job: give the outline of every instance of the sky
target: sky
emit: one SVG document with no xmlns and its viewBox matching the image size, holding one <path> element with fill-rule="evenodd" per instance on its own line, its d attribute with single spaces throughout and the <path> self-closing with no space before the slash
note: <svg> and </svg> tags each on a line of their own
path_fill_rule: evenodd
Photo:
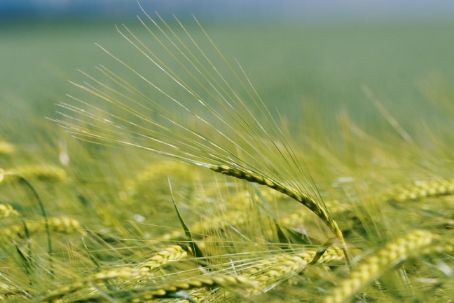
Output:
<svg viewBox="0 0 454 303">
<path fill-rule="evenodd" d="M 140 0 L 145 8 L 152 11 L 157 10 L 161 13 L 168 14 L 174 13 L 178 15 L 194 14 L 202 18 L 251 18 L 326 19 L 358 18 L 362 19 L 377 18 L 396 18 L 400 19 L 413 18 L 454 18 L 454 0 L 319 0 L 181 0 Z M 136 1 L 132 0 L 0 0 L 0 18 L 55 16 L 96 17 L 115 17 L 129 15 L 133 16 L 138 13 L 138 6 Z"/>
</svg>

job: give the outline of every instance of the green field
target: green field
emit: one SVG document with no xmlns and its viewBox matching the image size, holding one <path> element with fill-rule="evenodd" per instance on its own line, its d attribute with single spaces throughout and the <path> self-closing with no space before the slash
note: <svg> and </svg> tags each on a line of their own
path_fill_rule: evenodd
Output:
<svg viewBox="0 0 454 303">
<path fill-rule="evenodd" d="M 369 105 L 361 89 L 365 84 L 382 97 L 383 101 L 390 104 L 400 104 L 400 117 L 405 115 L 415 101 L 419 104 L 426 99 L 422 87 L 424 83 L 434 81 L 436 85 L 448 87 L 454 76 L 454 59 L 452 55 L 453 42 L 451 38 L 454 24 L 404 24 L 363 24 L 301 25 L 297 24 L 207 25 L 207 30 L 228 58 L 236 58 L 244 65 L 257 88 L 269 104 L 276 104 L 287 113 L 298 115 L 294 108 L 301 108 L 301 103 L 306 99 L 318 101 L 329 107 L 349 106 L 355 108 L 367 109 Z M 50 24 L 2 26 L 0 52 L 2 71 L 0 75 L 1 89 L 4 103 L 10 97 L 19 99 L 29 104 L 40 104 L 46 114 L 52 114 L 51 104 L 57 102 L 67 90 L 66 81 L 75 77 L 75 70 L 79 68 L 89 71 L 95 64 L 110 64 L 109 58 L 92 44 L 97 42 L 113 50 L 125 52 L 129 61 L 142 60 L 115 31 L 113 22 L 108 24 Z M 148 34 L 140 27 L 137 34 L 146 39 Z M 130 21 L 131 27 L 137 27 L 136 22 Z"/>
<path fill-rule="evenodd" d="M 166 31 L 171 40 L 156 30 L 154 39 L 137 21 L 127 21 L 141 54 L 116 32 L 113 22 L 53 22 L 0 24 L 0 263 L 0 299 L 9 302 L 354 302 L 450 302 L 454 296 L 454 175 L 454 124 L 454 39 L 454 23 L 278 23 L 204 24 L 206 30 L 224 55 L 219 55 L 193 21 L 183 21 L 191 38 L 173 22 Z M 96 41 L 129 65 L 125 67 L 94 45 Z M 250 87 L 235 60 L 243 67 L 255 88 Z M 149 59 L 159 62 L 158 68 Z"/>
</svg>

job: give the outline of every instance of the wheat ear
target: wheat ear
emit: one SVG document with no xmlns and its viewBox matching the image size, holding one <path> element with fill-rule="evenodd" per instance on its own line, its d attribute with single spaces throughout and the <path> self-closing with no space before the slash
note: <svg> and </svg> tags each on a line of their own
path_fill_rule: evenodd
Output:
<svg viewBox="0 0 454 303">
<path fill-rule="evenodd" d="M 148 260 L 137 267 L 127 266 L 105 270 L 93 274 L 86 278 L 54 290 L 46 295 L 44 301 L 53 301 L 75 292 L 88 286 L 110 280 L 129 280 L 146 277 L 153 270 L 166 264 L 180 260 L 188 255 L 187 252 L 177 245 L 172 245 L 158 252 Z"/>
<path fill-rule="evenodd" d="M 434 243 L 430 246 L 425 248 L 421 251 L 421 255 L 429 255 L 438 254 L 453 253 L 454 251 L 454 238 L 452 235 L 450 239 L 441 238 L 436 242 L 438 243 Z"/>
<path fill-rule="evenodd" d="M 154 269 L 162 266 L 170 262 L 174 262 L 182 259 L 188 256 L 188 252 L 178 245 L 172 245 L 158 252 L 148 260 L 140 265 L 140 270 L 143 272 L 150 271 Z"/>
<path fill-rule="evenodd" d="M 121 299 L 121 302 L 128 302 L 132 303 L 147 302 L 154 299 L 177 297 L 174 295 L 180 291 L 186 291 L 210 287 L 234 288 L 249 289 L 257 287 L 257 284 L 253 281 L 241 276 L 235 276 L 229 275 L 215 274 L 213 275 L 208 275 L 199 277 L 195 277 L 184 281 L 178 281 L 173 283 L 165 284 L 153 289 L 135 289 L 115 292 L 114 297 Z M 85 299 L 71 302 L 108 302 L 104 296 L 96 296 Z"/>
<path fill-rule="evenodd" d="M 143 43 L 126 27 L 122 29 L 117 28 L 118 32 L 133 46 L 166 76 L 170 78 L 187 97 L 179 100 L 167 92 L 108 50 L 98 45 L 107 54 L 124 67 L 138 76 L 176 106 L 177 110 L 189 115 L 195 119 L 196 125 L 185 125 L 172 118 L 173 114 L 168 115 L 169 111 L 158 104 L 148 107 L 149 103 L 138 100 L 130 102 L 102 93 L 101 84 L 91 76 L 86 75 L 95 85 L 73 83 L 77 87 L 95 97 L 101 103 L 110 103 L 130 117 L 137 119 L 142 123 L 132 123 L 125 117 L 119 117 L 94 105 L 89 105 L 90 109 L 86 110 L 70 104 L 61 104 L 61 119 L 55 120 L 66 128 L 82 137 L 96 141 L 114 142 L 145 149 L 154 153 L 183 161 L 207 168 L 219 173 L 267 186 L 294 199 L 316 214 L 331 230 L 340 241 L 347 257 L 346 246 L 342 232 L 335 221 L 321 203 L 318 203 L 310 197 L 277 181 L 267 178 L 266 174 L 242 168 L 242 163 L 251 168 L 247 161 L 238 158 L 235 154 L 239 151 L 261 157 L 260 147 L 267 148 L 271 147 L 265 142 L 272 143 L 272 151 L 279 152 L 286 165 L 294 172 L 302 173 L 304 169 L 300 167 L 295 153 L 287 140 L 283 141 L 285 148 L 276 143 L 275 133 L 286 137 L 271 113 L 260 98 L 251 96 L 254 103 L 254 108 L 248 108 L 246 101 L 237 94 L 205 53 L 180 22 L 181 28 L 196 46 L 196 52 L 204 57 L 204 62 L 214 68 L 216 77 L 233 93 L 234 100 L 224 95 L 218 84 L 213 85 L 210 79 L 205 79 L 209 85 L 208 92 L 219 96 L 214 104 L 196 94 L 189 83 L 184 83 L 169 66 L 159 64 L 159 56 L 153 59 L 146 54 L 151 50 L 143 49 Z M 116 131 L 112 132 L 110 126 L 122 125 L 114 130 L 122 129 L 144 139 L 144 145 L 132 141 L 121 139 Z M 254 113 L 255 108 L 273 122 L 271 132 L 266 130 L 262 123 L 258 121 Z M 232 110 L 233 118 L 232 122 L 239 122 L 235 128 L 223 115 L 224 111 L 217 110 L 215 104 L 219 104 L 223 109 Z M 160 114 L 158 120 L 146 117 L 140 112 L 148 108 Z M 214 43 L 204 31 L 206 37 L 217 54 L 226 64 L 230 65 Z M 207 127 L 206 131 L 214 132 L 220 141 L 210 139 L 199 127 Z M 111 117 L 97 125 L 99 121 L 96 117 L 99 112 Z M 191 105 L 199 105 L 207 115 L 197 113 L 198 109 L 191 109 Z M 73 102 L 86 106 L 86 102 L 77 98 L 71 98 Z M 190 63 L 190 71 L 200 71 L 196 64 Z M 94 132 L 86 128 L 85 121 L 90 125 L 96 125 Z M 204 76 L 203 69 L 194 79 L 199 85 L 200 75 Z M 277 169 L 281 168 L 277 162 L 272 164 Z M 232 75 L 241 76 L 231 68 Z M 226 127 L 225 132 L 217 125 L 218 121 L 222 127 Z M 271 159 L 261 159 L 271 165 Z M 166 121 L 161 125 L 158 121 L 162 118 Z M 88 120 L 80 119 L 76 116 L 83 116 Z M 216 123 L 210 123 L 209 119 L 214 119 Z M 106 133 L 96 133 L 105 129 Z"/>
<path fill-rule="evenodd" d="M 323 301 L 326 303 L 335 303 L 348 302 L 351 298 L 372 281 L 380 277 L 386 270 L 395 266 L 410 257 L 416 255 L 428 247 L 435 238 L 435 235 L 427 231 L 417 230 L 402 237 L 392 241 L 376 253 L 366 259 L 350 273 L 349 277 L 341 282 Z"/>
<path fill-rule="evenodd" d="M 345 250 L 346 246 L 342 231 L 340 229 L 337 223 L 321 205 L 308 196 L 303 194 L 292 188 L 286 186 L 278 182 L 247 169 L 230 167 L 226 165 L 216 165 L 206 164 L 207 167 L 213 171 L 229 176 L 266 186 L 284 194 L 297 201 L 305 206 L 314 213 L 325 223 L 341 242 Z"/>
<path fill-rule="evenodd" d="M 8 170 L 0 170 L 0 183 L 12 183 L 17 182 L 21 180 L 21 178 L 31 179 L 35 179 L 43 181 L 52 182 L 62 182 L 67 179 L 67 175 L 65 171 L 61 168 L 56 166 L 48 165 L 29 165 L 27 166 L 23 166 Z"/>
<path fill-rule="evenodd" d="M 414 201 L 419 200 L 425 198 L 443 196 L 454 195 L 454 179 L 442 179 L 438 180 L 422 181 L 417 181 L 411 184 L 399 186 L 390 191 L 387 198 L 388 201 L 398 201 L 396 202 Z"/>
<path fill-rule="evenodd" d="M 63 297 L 86 287 L 92 284 L 100 283 L 101 282 L 116 279 L 121 279 L 123 280 L 132 278 L 138 276 L 138 272 L 132 267 L 119 267 L 100 272 L 92 275 L 88 278 L 80 280 L 64 286 L 58 288 L 46 294 L 42 300 L 46 302 L 57 302 Z"/>
<path fill-rule="evenodd" d="M 25 227 L 28 233 L 31 234 L 42 232 L 46 230 L 46 219 L 41 219 L 36 221 L 26 221 L 22 224 L 18 224 L 7 227 L 0 231 L 0 238 L 13 239 L 18 236 L 22 236 L 25 231 Z M 52 217 L 47 219 L 47 223 L 50 231 L 66 234 L 69 234 L 77 232 L 85 235 L 85 232 L 78 221 L 74 219 L 67 217 Z"/>
<path fill-rule="evenodd" d="M 295 254 L 289 254 L 283 253 L 260 261 L 242 271 L 241 274 L 246 277 L 253 279 L 259 282 L 262 287 L 266 287 L 275 283 L 289 278 L 302 272 L 307 266 L 313 262 L 322 263 L 326 263 L 338 260 L 342 260 L 344 256 L 341 249 L 335 247 L 331 247 L 324 251 L 318 260 L 315 259 L 320 252 L 314 249 L 305 250 Z"/>
</svg>

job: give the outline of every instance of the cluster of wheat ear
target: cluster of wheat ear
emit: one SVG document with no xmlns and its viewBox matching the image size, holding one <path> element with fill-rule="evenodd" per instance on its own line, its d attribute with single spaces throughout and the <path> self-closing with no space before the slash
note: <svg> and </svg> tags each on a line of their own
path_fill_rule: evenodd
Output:
<svg viewBox="0 0 454 303">
<path fill-rule="evenodd" d="M 425 301 L 450 302 L 454 296 L 453 268 L 454 182 L 449 173 L 454 168 L 452 156 L 440 157 L 454 146 L 449 136 L 442 135 L 431 144 L 425 141 L 427 132 L 407 133 L 394 119 L 392 125 L 397 134 L 367 132 L 343 116 L 339 118 L 340 130 L 309 124 L 300 129 L 290 127 L 266 106 L 242 66 L 227 59 L 196 19 L 194 28 L 188 29 L 177 18 L 171 25 L 158 14 L 152 16 L 143 9 L 138 19 L 144 30 L 139 34 L 125 26 L 117 27 L 118 32 L 146 63 L 137 65 L 99 45 L 116 67 L 97 66 L 94 74 L 82 72 L 83 81 L 72 83 L 80 94 L 68 94 L 68 101 L 59 104 L 57 123 L 80 141 L 67 138 L 69 162 L 63 167 L 48 165 L 15 165 L 27 161 L 20 148 L 0 140 L 0 161 L 12 161 L 0 173 L 0 258 L 4 265 L 0 270 L 0 299 L 12 302 L 251 302 L 421 302 Z M 53 163 L 50 157 L 41 163 Z M 151 41 L 142 39 L 144 32 Z"/>
</svg>

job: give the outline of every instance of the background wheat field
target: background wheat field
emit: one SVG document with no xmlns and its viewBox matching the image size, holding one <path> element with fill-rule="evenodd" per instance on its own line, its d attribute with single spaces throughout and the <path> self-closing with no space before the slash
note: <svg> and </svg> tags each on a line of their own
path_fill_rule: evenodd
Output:
<svg viewBox="0 0 454 303">
<path fill-rule="evenodd" d="M 447 21 L 305 23 L 297 22 L 203 22 L 203 30 L 192 18 L 182 18 L 183 28 L 171 16 L 164 22 L 154 15 L 164 32 L 142 13 L 146 28 L 137 20 L 115 21 L 1 22 L 0 30 L 0 299 L 9 302 L 452 302 L 454 297 L 454 90 L 451 83 L 454 79 L 454 23 Z"/>
</svg>

